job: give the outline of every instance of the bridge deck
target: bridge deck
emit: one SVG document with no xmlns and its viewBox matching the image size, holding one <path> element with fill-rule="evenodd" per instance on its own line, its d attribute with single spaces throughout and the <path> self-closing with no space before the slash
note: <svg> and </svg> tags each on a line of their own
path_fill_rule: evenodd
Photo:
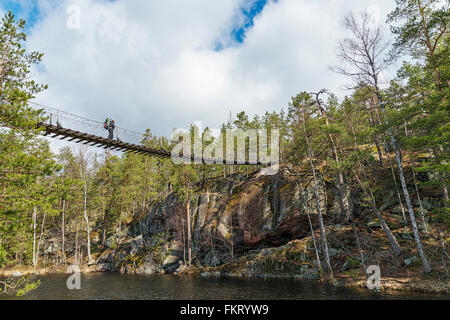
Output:
<svg viewBox="0 0 450 320">
<path fill-rule="evenodd" d="M 68 141 L 75 141 L 76 143 L 89 144 L 92 146 L 101 146 L 105 148 L 110 148 L 111 150 L 128 152 L 168 159 L 171 158 L 171 152 L 164 150 L 147 147 L 140 145 L 128 143 L 116 140 L 112 140 L 102 137 L 66 128 L 44 123 L 40 123 L 39 126 L 45 128 L 44 135 L 53 138 L 57 138 L 61 140 L 68 138 Z M 262 163 L 250 163 L 246 161 L 243 163 L 230 163 L 236 165 L 259 165 Z M 212 163 L 212 159 L 201 159 L 202 163 Z M 229 164 L 225 160 L 220 163 L 222 164 Z M 193 156 L 189 160 L 196 160 Z"/>
<path fill-rule="evenodd" d="M 40 126 L 45 128 L 44 136 L 51 135 L 50 138 L 57 138 L 61 140 L 68 138 L 67 142 L 75 140 L 76 143 L 90 144 L 90 146 L 102 146 L 105 148 L 110 148 L 111 150 L 122 151 L 128 151 L 128 152 L 154 156 L 161 158 L 171 158 L 171 153 L 167 151 L 124 142 L 115 140 L 110 140 L 106 138 L 78 131 L 49 124 L 41 123 Z"/>
</svg>

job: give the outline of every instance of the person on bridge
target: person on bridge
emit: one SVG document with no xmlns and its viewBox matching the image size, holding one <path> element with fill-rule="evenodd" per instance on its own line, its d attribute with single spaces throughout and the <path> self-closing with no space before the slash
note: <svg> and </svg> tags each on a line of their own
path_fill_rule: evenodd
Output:
<svg viewBox="0 0 450 320">
<path fill-rule="evenodd" d="M 104 123 L 104 128 L 109 131 L 108 138 L 109 140 L 113 140 L 115 125 L 115 121 L 116 120 L 107 118 Z"/>
</svg>

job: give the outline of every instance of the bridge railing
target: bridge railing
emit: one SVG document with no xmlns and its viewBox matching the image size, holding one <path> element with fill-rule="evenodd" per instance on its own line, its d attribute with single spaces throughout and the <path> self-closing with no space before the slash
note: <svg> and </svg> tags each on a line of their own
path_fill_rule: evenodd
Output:
<svg viewBox="0 0 450 320">
<path fill-rule="evenodd" d="M 90 134 L 104 137 L 108 137 L 108 132 L 104 127 L 103 122 L 101 122 L 84 117 L 71 113 L 55 108 L 46 106 L 35 102 L 30 102 L 30 106 L 36 109 L 42 109 L 45 117 L 47 118 L 46 123 L 53 125 L 60 125 L 64 128 L 80 131 Z M 134 144 L 141 145 L 144 137 L 143 133 L 123 128 L 117 125 L 116 126 L 114 132 L 114 140 L 118 137 L 121 141 Z"/>
<path fill-rule="evenodd" d="M 105 138 L 108 138 L 108 131 L 104 129 L 104 123 L 84 117 L 55 108 L 46 106 L 35 102 L 29 102 L 32 108 L 43 110 L 43 115 L 46 119 L 46 124 L 73 130 L 75 131 L 79 131 L 77 138 L 79 137 L 83 138 L 83 134 L 87 134 Z M 136 146 L 126 146 L 122 149 L 133 150 L 141 149 L 137 146 L 141 145 L 144 138 L 144 134 L 139 132 L 123 128 L 116 125 L 114 135 L 114 140 L 118 141 L 113 145 L 121 146 L 120 142 L 131 144 Z M 161 155 L 161 150 L 167 155 L 168 152 L 160 145 L 161 148 L 156 147 L 155 151 L 149 151 L 150 154 L 157 155 Z M 65 137 L 68 135 L 61 134 L 58 132 L 59 128 L 54 128 L 50 131 L 56 136 L 61 136 Z M 210 163 L 212 159 L 198 159 Z M 91 136 L 89 142 L 95 142 L 95 138 L 93 141 Z M 108 141 L 106 145 L 112 145 Z M 191 155 L 187 158 L 191 161 Z M 271 146 L 268 145 L 265 147 L 269 148 Z M 100 141 L 105 139 L 96 139 Z M 105 143 L 101 142 L 99 143 L 105 145 Z M 70 137 L 74 137 L 73 133 Z M 257 165 L 261 163 L 253 163 Z M 120 141 L 117 140 L 118 137 Z"/>
</svg>

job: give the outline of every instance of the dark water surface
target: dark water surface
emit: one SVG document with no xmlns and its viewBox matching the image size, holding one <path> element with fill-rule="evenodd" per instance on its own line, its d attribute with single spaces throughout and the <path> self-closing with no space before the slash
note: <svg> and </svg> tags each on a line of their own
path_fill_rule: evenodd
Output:
<svg viewBox="0 0 450 320">
<path fill-rule="evenodd" d="M 166 299 L 170 300 L 177 299 L 202 299 L 237 300 L 268 299 L 272 300 L 285 299 L 450 299 L 450 296 L 415 293 L 376 293 L 363 289 L 336 288 L 328 285 L 321 285 L 315 282 L 273 279 L 268 280 L 209 278 L 192 277 L 169 275 L 128 275 L 103 273 L 105 274 L 81 274 L 81 290 L 68 290 L 66 284 L 68 274 L 55 274 L 36 277 L 42 281 L 39 288 L 20 298 L 8 297 L 15 299 Z"/>
</svg>

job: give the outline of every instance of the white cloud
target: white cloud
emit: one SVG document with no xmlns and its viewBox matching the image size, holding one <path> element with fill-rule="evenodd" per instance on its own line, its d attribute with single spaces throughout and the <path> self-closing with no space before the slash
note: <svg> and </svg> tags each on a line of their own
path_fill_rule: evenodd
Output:
<svg viewBox="0 0 450 320">
<path fill-rule="evenodd" d="M 316 91 L 324 87 L 341 92 L 343 78 L 333 73 L 327 68 L 335 62 L 335 51 L 337 40 L 344 35 L 340 23 L 344 14 L 351 10 L 367 9 L 372 3 L 364 0 L 351 5 L 345 0 L 310 1 L 306 0 L 281 0 L 267 5 L 248 31 L 242 44 L 216 51 L 212 49 L 217 40 L 227 44 L 227 37 L 234 23 L 243 18 L 236 14 L 242 0 L 224 1 L 196 0 L 144 1 L 132 0 L 111 2 L 90 0 L 66 1 L 56 6 L 49 0 L 39 3 L 46 15 L 32 28 L 28 47 L 44 52 L 44 71 L 36 72 L 37 77 L 49 84 L 49 89 L 38 97 L 38 101 L 75 113 L 101 121 L 108 116 L 114 117 L 121 126 L 141 131 L 148 127 L 156 134 L 168 136 L 173 128 L 187 128 L 193 121 L 201 121 L 204 126 L 216 127 L 228 118 L 229 111 L 235 113 L 244 109 L 251 114 L 286 107 L 290 97 L 303 90 Z M 79 30 L 66 28 L 67 17 L 66 8 L 73 3 L 81 7 L 81 26 Z M 390 0 L 382 0 L 377 3 L 382 21 L 392 5 Z"/>
</svg>

